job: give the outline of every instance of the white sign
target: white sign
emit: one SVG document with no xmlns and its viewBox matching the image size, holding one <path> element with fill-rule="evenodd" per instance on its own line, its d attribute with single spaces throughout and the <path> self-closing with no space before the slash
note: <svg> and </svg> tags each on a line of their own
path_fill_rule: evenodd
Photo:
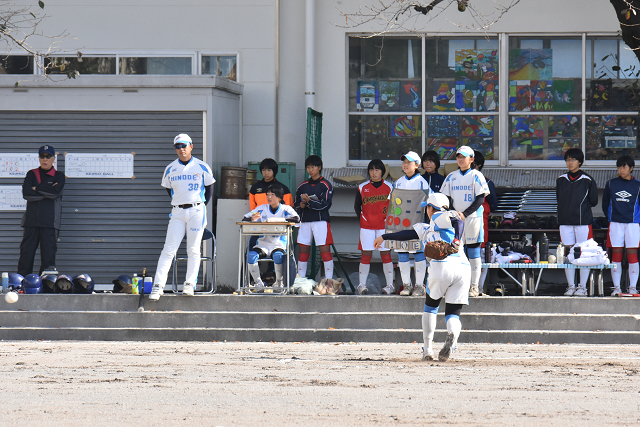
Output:
<svg viewBox="0 0 640 427">
<path fill-rule="evenodd" d="M 130 153 L 113 154 L 109 153 L 67 153 L 65 156 L 65 175 L 70 178 L 133 178 L 134 164 L 134 156 Z"/>
<path fill-rule="evenodd" d="M 23 198 L 22 193 L 22 186 L 16 185 L 18 186 L 0 186 L 0 211 L 13 211 L 26 210 L 27 201 Z"/>
<path fill-rule="evenodd" d="M 7 178 L 15 178 L 17 177 L 24 178 L 29 170 L 34 169 L 40 166 L 38 153 L 0 153 L 0 177 Z M 57 155 L 53 167 L 57 169 Z"/>
</svg>

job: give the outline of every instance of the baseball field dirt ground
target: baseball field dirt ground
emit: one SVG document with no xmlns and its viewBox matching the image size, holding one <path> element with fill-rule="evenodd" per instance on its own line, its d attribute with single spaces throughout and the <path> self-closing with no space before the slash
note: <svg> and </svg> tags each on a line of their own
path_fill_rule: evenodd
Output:
<svg viewBox="0 0 640 427">
<path fill-rule="evenodd" d="M 640 345 L 557 345 L 461 344 L 449 362 L 420 362 L 421 344 L 348 343 L 131 342 L 3 341 L 0 347 L 0 426 L 140 426 L 163 425 L 206 426 L 382 426 L 391 425 L 556 426 L 640 426 Z"/>
</svg>

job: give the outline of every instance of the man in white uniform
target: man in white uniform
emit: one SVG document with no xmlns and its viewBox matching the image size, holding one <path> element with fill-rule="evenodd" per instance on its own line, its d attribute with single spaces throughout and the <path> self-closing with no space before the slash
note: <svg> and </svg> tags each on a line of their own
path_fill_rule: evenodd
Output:
<svg viewBox="0 0 640 427">
<path fill-rule="evenodd" d="M 182 295 L 193 296 L 200 265 L 202 236 L 206 225 L 206 204 L 210 200 L 214 179 L 210 168 L 207 164 L 191 155 L 193 144 L 191 138 L 186 134 L 179 134 L 174 139 L 174 145 L 178 158 L 166 167 L 161 184 L 171 195 L 172 210 L 169 223 L 164 247 L 158 262 L 152 290 L 148 300 L 157 301 L 162 294 L 172 262 L 178 248 L 186 233 L 187 239 L 187 253 L 188 257 L 186 277 L 184 282 Z"/>
</svg>

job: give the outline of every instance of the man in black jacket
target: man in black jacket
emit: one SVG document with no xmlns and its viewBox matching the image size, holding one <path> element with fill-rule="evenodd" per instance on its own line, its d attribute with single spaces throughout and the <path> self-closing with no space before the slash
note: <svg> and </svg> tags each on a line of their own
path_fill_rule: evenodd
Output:
<svg viewBox="0 0 640 427">
<path fill-rule="evenodd" d="M 564 156 L 568 171 L 559 177 L 556 184 L 557 208 L 557 215 L 561 240 L 567 251 L 576 243 L 581 243 L 592 237 L 591 225 L 593 218 L 591 209 L 598 204 L 598 194 L 596 182 L 591 176 L 579 170 L 584 160 L 584 153 L 578 148 L 570 148 Z M 576 289 L 575 282 L 575 269 L 565 269 L 568 285 L 565 296 L 587 296 L 586 285 L 589 274 L 589 269 L 580 269 L 580 283 Z"/>
<path fill-rule="evenodd" d="M 27 207 L 22 220 L 23 238 L 20 247 L 20 256 L 18 264 L 18 273 L 24 276 L 32 273 L 35 255 L 38 245 L 40 245 L 41 258 L 40 273 L 46 268 L 55 266 L 55 260 L 57 249 L 57 241 L 60 228 L 61 205 L 62 193 L 65 182 L 64 174 L 55 170 L 53 166 L 55 159 L 55 149 L 48 144 L 39 148 L 39 157 L 40 167 L 29 171 L 26 176 L 22 186 L 23 198 L 27 200 Z"/>
</svg>

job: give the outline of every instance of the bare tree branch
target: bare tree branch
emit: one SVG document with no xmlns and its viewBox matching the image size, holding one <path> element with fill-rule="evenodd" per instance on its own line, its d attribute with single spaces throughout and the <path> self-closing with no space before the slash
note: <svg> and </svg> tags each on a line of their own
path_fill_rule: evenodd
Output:
<svg viewBox="0 0 640 427">
<path fill-rule="evenodd" d="M 366 24 L 377 24 L 379 29 L 374 31 L 373 36 L 387 33 L 393 31 L 403 31 L 416 33 L 426 31 L 429 23 L 439 17 L 451 5 L 456 4 L 458 11 L 470 14 L 474 22 L 470 27 L 457 23 L 451 23 L 462 28 L 468 28 L 485 32 L 522 0 L 513 0 L 493 0 L 494 6 L 485 10 L 479 10 L 472 0 L 435 0 L 428 2 L 409 0 L 378 0 L 378 2 L 367 6 L 361 6 L 357 12 L 349 13 L 339 11 L 345 19 L 345 24 L 335 24 L 343 28 L 356 28 Z"/>
</svg>

